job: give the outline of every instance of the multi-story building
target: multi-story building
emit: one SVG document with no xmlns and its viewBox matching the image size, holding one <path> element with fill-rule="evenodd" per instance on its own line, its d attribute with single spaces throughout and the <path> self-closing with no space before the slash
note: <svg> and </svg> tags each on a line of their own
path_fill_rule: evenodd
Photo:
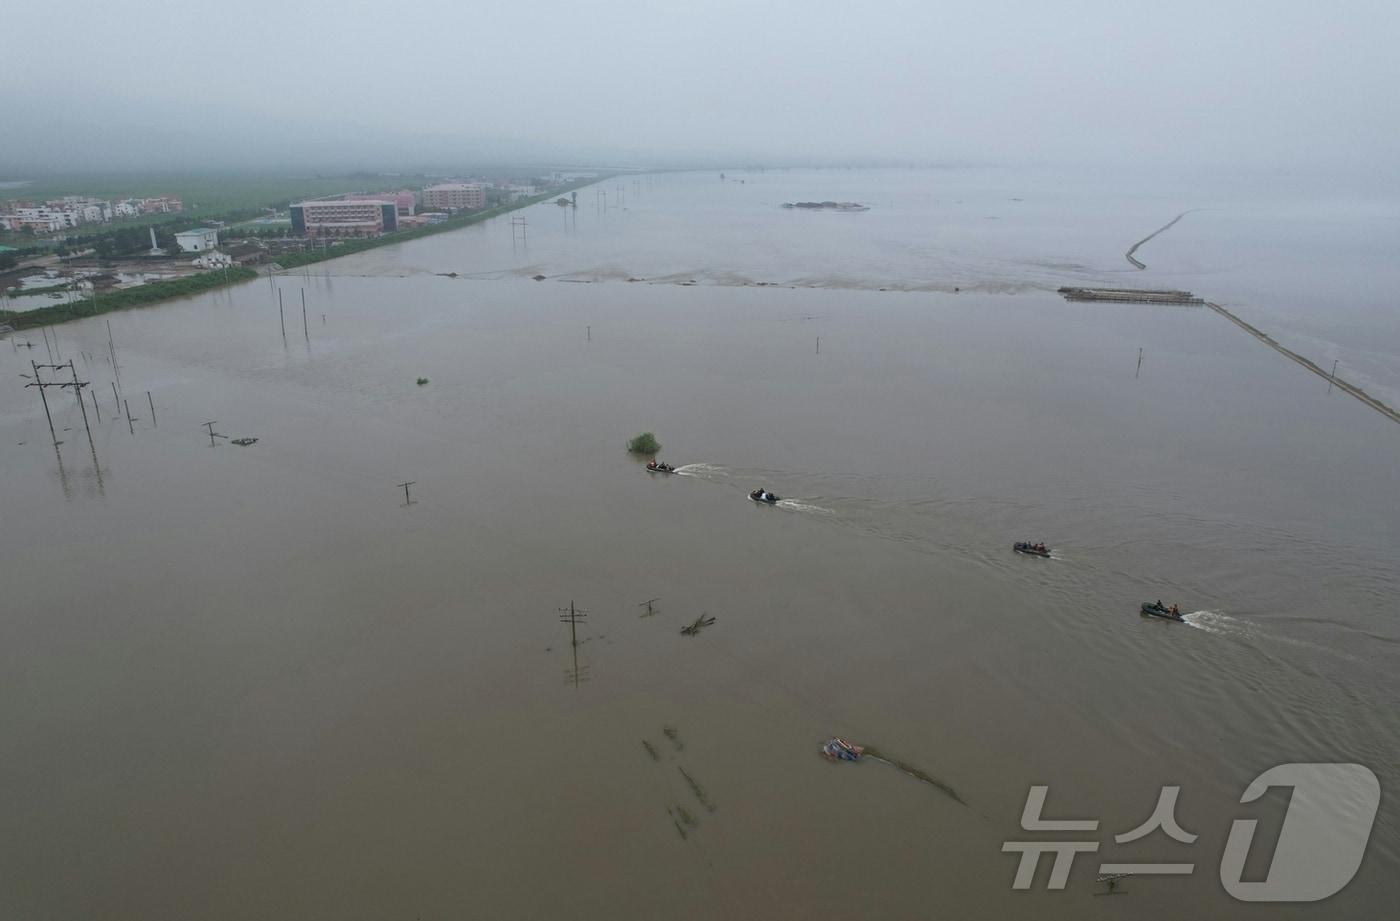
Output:
<svg viewBox="0 0 1400 921">
<path fill-rule="evenodd" d="M 77 226 L 79 220 L 76 214 L 45 207 L 23 207 L 15 210 L 12 221 L 18 229 L 31 228 L 37 232 L 54 232 Z"/>
<path fill-rule="evenodd" d="M 140 200 L 129 199 L 116 202 L 113 207 L 113 215 L 117 217 L 134 217 L 142 214 Z"/>
<path fill-rule="evenodd" d="M 485 188 L 479 183 L 443 183 L 427 187 L 423 191 L 423 206 L 425 210 L 479 210 L 485 207 Z"/>
<path fill-rule="evenodd" d="M 344 196 L 347 201 L 391 201 L 395 203 L 398 216 L 402 217 L 414 215 L 416 208 L 416 198 L 415 193 L 409 190 L 372 194 L 357 194 Z"/>
<path fill-rule="evenodd" d="M 373 200 L 330 201 L 311 201 L 290 205 L 291 227 L 295 233 L 313 238 L 373 237 L 398 228 L 396 202 L 379 199 Z"/>
</svg>

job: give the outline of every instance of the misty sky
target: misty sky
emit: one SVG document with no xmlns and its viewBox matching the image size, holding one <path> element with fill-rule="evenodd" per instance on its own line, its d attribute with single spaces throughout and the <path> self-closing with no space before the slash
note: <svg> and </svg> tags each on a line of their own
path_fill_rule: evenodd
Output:
<svg viewBox="0 0 1400 921">
<path fill-rule="evenodd" d="M 1372 2 L 1157 2 L 1083 0 L 945 2 L 778 0 L 671 3 L 436 0 L 197 3 L 165 0 L 6 3 L 0 22 L 7 39 L 0 60 L 0 175 L 39 168 L 153 168 L 316 165 L 409 168 L 526 158 L 571 162 L 1111 161 L 1127 157 L 1192 163 L 1357 164 L 1385 170 L 1400 160 L 1400 2 Z"/>
</svg>

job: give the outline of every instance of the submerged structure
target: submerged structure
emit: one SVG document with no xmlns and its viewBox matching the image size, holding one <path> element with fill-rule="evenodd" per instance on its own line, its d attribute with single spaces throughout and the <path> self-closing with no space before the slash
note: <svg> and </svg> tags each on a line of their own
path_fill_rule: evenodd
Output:
<svg viewBox="0 0 1400 921">
<path fill-rule="evenodd" d="M 1106 301 L 1111 302 L 1203 305 L 1205 300 L 1187 291 L 1169 290 L 1100 288 L 1062 287 L 1057 290 L 1068 301 Z"/>
</svg>

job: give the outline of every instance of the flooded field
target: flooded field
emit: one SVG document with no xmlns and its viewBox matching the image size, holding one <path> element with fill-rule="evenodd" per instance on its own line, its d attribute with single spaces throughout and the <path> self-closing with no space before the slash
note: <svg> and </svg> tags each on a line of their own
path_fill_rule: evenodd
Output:
<svg viewBox="0 0 1400 921">
<path fill-rule="evenodd" d="M 134 918 L 641 917 L 1380 917 L 1400 894 L 1400 830 L 1387 800 L 1354 883 L 1321 905 L 1247 905 L 1225 895 L 1217 870 L 1232 819 L 1258 816 L 1276 830 L 1285 799 L 1239 803 L 1250 780 L 1280 762 L 1355 761 L 1374 769 L 1387 793 L 1400 783 L 1400 633 L 1391 610 L 1400 590 L 1400 428 L 1199 308 L 1063 303 L 1022 246 L 998 242 L 945 276 L 891 256 L 899 272 L 872 272 L 855 242 L 853 284 L 781 288 L 816 276 L 737 222 L 730 250 L 687 252 L 725 237 L 716 218 L 660 241 L 636 201 L 663 194 L 664 178 L 606 213 L 582 191 L 578 210 L 528 208 L 530 240 L 513 239 L 510 218 L 182 302 L 111 315 L 120 393 L 103 318 L 57 327 L 57 349 L 91 385 L 91 443 L 72 393 L 49 389 L 58 448 L 27 375 L 52 346 L 0 340 L 0 577 L 1 903 L 9 916 Z M 1100 852 L 1078 856 L 1065 891 L 1012 892 L 1022 811 L 1031 784 L 1050 786 L 1046 817 L 1101 819 L 1099 832 Z M 1062 254 L 1077 282 L 1133 270 L 1123 251 L 1184 209 L 1154 206 L 1122 228 L 1087 232 Z M 1181 785 L 1177 819 L 1198 841 L 1112 842 L 1150 816 L 1163 784 Z M 1194 862 L 1190 876 L 1133 878 L 1111 899 L 1094 877 L 1102 861 Z M 623 446 L 640 430 L 655 431 L 677 475 L 650 474 Z M 819 749 L 832 736 L 875 747 L 888 762 L 828 763 Z M 1140 617 L 1140 602 L 1180 603 L 1186 623 Z M 1151 266 L 1191 216 L 1134 254 Z M 807 225 L 838 275 L 843 241 Z M 1045 540 L 1049 560 L 1012 554 L 1014 540 Z M 783 215 L 811 224 L 879 217 L 868 214 Z M 791 198 L 869 199 L 840 185 Z M 784 498 L 771 508 L 746 498 L 761 486 Z M 282 338 L 276 287 L 288 306 Z"/>
</svg>

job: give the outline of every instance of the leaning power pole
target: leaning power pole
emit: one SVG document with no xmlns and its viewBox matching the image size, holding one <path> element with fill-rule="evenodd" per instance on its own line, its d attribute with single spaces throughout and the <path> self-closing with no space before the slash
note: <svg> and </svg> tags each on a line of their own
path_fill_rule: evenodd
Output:
<svg viewBox="0 0 1400 921">
<path fill-rule="evenodd" d="M 46 397 L 45 388 L 54 384 L 43 382 L 40 373 L 40 367 L 48 368 L 53 366 L 49 365 L 41 366 L 31 359 L 31 363 L 34 373 L 34 378 L 32 382 L 25 385 L 26 388 L 37 387 L 41 396 L 52 439 L 56 447 L 59 443 L 53 424 L 51 414 Z"/>
</svg>

